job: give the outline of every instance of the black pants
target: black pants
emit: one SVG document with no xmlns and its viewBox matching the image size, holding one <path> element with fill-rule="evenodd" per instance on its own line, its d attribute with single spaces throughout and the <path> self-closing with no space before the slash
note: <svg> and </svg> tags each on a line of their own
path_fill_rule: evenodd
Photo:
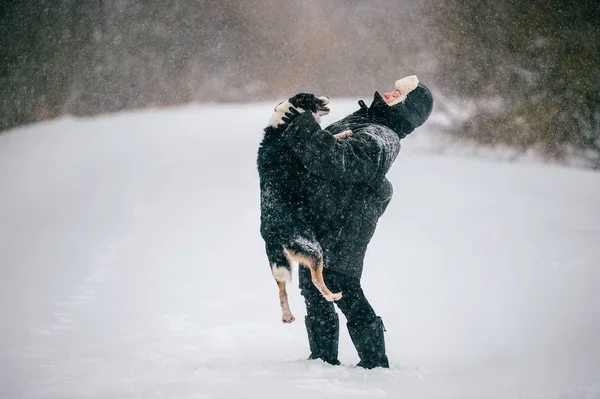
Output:
<svg viewBox="0 0 600 399">
<path fill-rule="evenodd" d="M 342 298 L 335 302 L 346 318 L 349 326 L 368 325 L 373 323 L 377 320 L 377 316 L 365 296 L 360 284 L 360 279 L 348 276 L 344 274 L 324 269 L 323 274 L 325 283 L 332 292 L 342 292 Z M 304 267 L 299 267 L 299 284 L 302 296 L 304 297 L 307 310 L 307 318 L 325 321 L 336 317 L 336 312 L 334 308 L 334 302 L 329 302 L 324 299 L 311 280 L 310 271 Z"/>
</svg>

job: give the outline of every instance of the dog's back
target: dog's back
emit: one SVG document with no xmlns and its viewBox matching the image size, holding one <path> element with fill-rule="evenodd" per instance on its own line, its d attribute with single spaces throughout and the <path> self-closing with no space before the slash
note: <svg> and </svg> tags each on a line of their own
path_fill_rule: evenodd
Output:
<svg viewBox="0 0 600 399">
<path fill-rule="evenodd" d="M 285 245 L 296 236 L 303 233 L 308 228 L 301 212 L 301 198 L 299 194 L 302 184 L 303 178 L 308 172 L 299 159 L 287 145 L 282 136 L 285 127 L 274 127 L 270 126 L 265 129 L 265 134 L 258 152 L 258 169 L 260 181 L 261 197 L 261 234 L 267 243 L 272 242 L 277 242 L 281 251 L 281 245 Z"/>
</svg>

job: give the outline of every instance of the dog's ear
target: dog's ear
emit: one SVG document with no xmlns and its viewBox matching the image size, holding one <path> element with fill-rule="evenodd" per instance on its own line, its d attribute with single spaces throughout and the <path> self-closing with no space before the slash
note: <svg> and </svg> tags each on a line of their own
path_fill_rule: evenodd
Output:
<svg viewBox="0 0 600 399">
<path fill-rule="evenodd" d="M 290 108 L 296 108 L 299 114 L 305 112 L 304 108 L 296 106 L 289 100 L 280 103 L 274 108 L 274 112 L 270 119 L 269 126 L 274 127 L 281 127 L 287 124 L 285 120 L 286 114 L 290 112 Z"/>
</svg>

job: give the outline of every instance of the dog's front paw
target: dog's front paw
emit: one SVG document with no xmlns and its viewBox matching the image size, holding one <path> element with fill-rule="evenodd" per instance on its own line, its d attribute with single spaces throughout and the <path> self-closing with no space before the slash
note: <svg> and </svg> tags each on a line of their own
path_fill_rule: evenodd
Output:
<svg viewBox="0 0 600 399">
<path fill-rule="evenodd" d="M 337 139 L 343 139 L 352 135 L 352 131 L 350 130 L 346 130 L 333 136 Z"/>
</svg>

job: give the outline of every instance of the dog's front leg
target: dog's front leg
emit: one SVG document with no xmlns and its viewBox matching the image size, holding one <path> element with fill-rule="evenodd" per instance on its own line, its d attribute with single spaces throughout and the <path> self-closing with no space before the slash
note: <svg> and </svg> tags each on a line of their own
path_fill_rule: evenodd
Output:
<svg viewBox="0 0 600 399">
<path fill-rule="evenodd" d="M 277 281 L 278 286 L 279 290 L 280 305 L 282 310 L 282 322 L 286 324 L 292 323 L 295 319 L 290 310 L 287 293 L 286 288 L 286 283 L 283 281 Z"/>
</svg>

